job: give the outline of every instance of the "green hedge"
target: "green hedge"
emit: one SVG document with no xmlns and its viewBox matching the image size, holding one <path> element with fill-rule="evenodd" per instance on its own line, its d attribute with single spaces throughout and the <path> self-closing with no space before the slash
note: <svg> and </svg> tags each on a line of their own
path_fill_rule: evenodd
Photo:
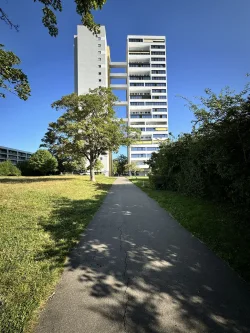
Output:
<svg viewBox="0 0 250 333">
<path fill-rule="evenodd" d="M 191 108 L 195 111 L 195 121 L 198 126 L 194 128 L 191 134 L 183 134 L 177 139 L 162 145 L 158 153 L 153 153 L 149 163 L 152 171 L 152 176 L 150 176 L 150 181 L 156 189 L 162 181 L 164 189 L 175 191 L 197 197 L 205 197 L 211 199 L 230 202 L 250 209 L 250 98 L 243 97 L 247 90 L 242 91 L 239 95 L 231 94 L 227 91 L 217 96 L 209 91 L 207 91 L 209 97 L 202 99 L 204 107 L 199 108 L 195 105 L 191 104 Z"/>
</svg>

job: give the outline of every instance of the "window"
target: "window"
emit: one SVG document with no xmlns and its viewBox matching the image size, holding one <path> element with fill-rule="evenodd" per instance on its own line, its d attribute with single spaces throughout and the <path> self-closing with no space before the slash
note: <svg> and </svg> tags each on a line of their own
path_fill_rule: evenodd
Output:
<svg viewBox="0 0 250 333">
<path fill-rule="evenodd" d="M 166 89 L 152 89 L 152 93 L 166 93 Z"/>
<path fill-rule="evenodd" d="M 101 40 L 101 37 L 98 37 L 98 40 Z"/>
<path fill-rule="evenodd" d="M 131 154 L 131 157 L 134 158 L 146 158 L 146 154 Z"/>
<path fill-rule="evenodd" d="M 100 158 L 101 162 L 103 159 L 101 156 Z"/>
<path fill-rule="evenodd" d="M 145 83 L 145 86 L 166 86 L 166 83 Z"/>
<path fill-rule="evenodd" d="M 101 72 L 97 73 L 100 75 L 101 75 Z"/>
<path fill-rule="evenodd" d="M 161 67 L 165 68 L 165 64 L 151 64 L 151 67 L 158 68 L 163 68 Z"/>
<path fill-rule="evenodd" d="M 161 76 L 157 77 L 152 76 L 152 80 L 166 80 L 166 77 L 165 76 Z"/>
<path fill-rule="evenodd" d="M 139 39 L 131 38 L 130 37 L 129 42 L 143 42 L 143 39 Z"/>
<path fill-rule="evenodd" d="M 99 79 L 99 82 L 101 82 L 101 79 Z"/>
<path fill-rule="evenodd" d="M 146 105 L 167 105 L 167 102 L 146 102 Z"/>
<path fill-rule="evenodd" d="M 165 58 L 153 58 L 155 57 L 151 58 L 152 61 L 165 61 Z"/>
<path fill-rule="evenodd" d="M 101 68 L 101 65 L 98 65 L 99 68 Z"/>
<path fill-rule="evenodd" d="M 131 147 L 131 151 L 145 151 L 146 149 L 146 147 Z"/>
<path fill-rule="evenodd" d="M 166 134 L 153 134 L 153 138 L 166 138 L 169 136 Z"/>
<path fill-rule="evenodd" d="M 101 44 L 98 44 L 98 47 L 101 47 Z"/>
<path fill-rule="evenodd" d="M 152 111 L 155 112 L 167 112 L 167 108 L 153 108 Z"/>
<path fill-rule="evenodd" d="M 98 58 L 98 61 L 101 61 L 101 58 Z"/>
<path fill-rule="evenodd" d="M 151 48 L 154 49 L 165 49 L 165 46 L 163 45 L 151 45 Z"/>
<path fill-rule="evenodd" d="M 152 74 L 166 74 L 166 71 L 164 70 L 152 70 Z"/>
<path fill-rule="evenodd" d="M 130 102 L 130 105 L 144 105 L 144 102 Z"/>
<path fill-rule="evenodd" d="M 165 52 L 163 51 L 151 51 L 151 55 L 165 55 Z"/>
<path fill-rule="evenodd" d="M 101 51 L 98 51 L 99 54 L 101 54 Z"/>
</svg>

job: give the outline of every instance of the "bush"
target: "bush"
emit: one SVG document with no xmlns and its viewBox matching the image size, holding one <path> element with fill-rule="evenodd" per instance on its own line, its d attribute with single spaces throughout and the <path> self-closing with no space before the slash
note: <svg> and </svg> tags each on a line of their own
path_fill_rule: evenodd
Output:
<svg viewBox="0 0 250 333">
<path fill-rule="evenodd" d="M 5 161 L 0 163 L 0 176 L 19 176 L 21 175 L 21 171 L 14 165 L 9 161 Z"/>
<path fill-rule="evenodd" d="M 48 174 L 56 172 L 58 164 L 56 158 L 52 156 L 52 155 L 49 151 L 40 149 L 37 152 L 32 155 L 29 161 L 29 165 L 32 169 L 33 170 L 38 172 L 42 175 L 48 175 Z"/>
<path fill-rule="evenodd" d="M 38 171 L 34 170 L 31 166 L 29 162 L 29 160 L 24 160 L 26 161 L 19 162 L 17 165 L 17 166 L 20 170 L 22 175 L 25 176 L 39 176 L 42 174 Z"/>
<path fill-rule="evenodd" d="M 194 110 L 195 122 L 199 127 L 193 129 L 192 133 L 179 136 L 177 140 L 165 143 L 161 147 L 158 153 L 153 153 L 149 162 L 152 172 L 152 176 L 150 176 L 150 182 L 155 187 L 160 186 L 161 181 L 164 184 L 166 189 L 197 197 L 205 197 L 213 200 L 230 202 L 238 205 L 247 210 L 250 210 L 250 98 L 245 96 L 250 89 L 250 86 L 237 95 L 227 90 L 217 96 L 210 91 L 206 91 L 208 98 L 201 98 L 204 107 L 200 108 L 192 103 L 190 108 Z"/>
</svg>

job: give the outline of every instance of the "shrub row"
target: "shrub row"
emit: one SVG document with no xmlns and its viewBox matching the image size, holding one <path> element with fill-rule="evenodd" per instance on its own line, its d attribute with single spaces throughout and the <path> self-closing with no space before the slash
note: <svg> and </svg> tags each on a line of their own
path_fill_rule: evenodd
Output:
<svg viewBox="0 0 250 333">
<path fill-rule="evenodd" d="M 232 93 L 228 90 L 224 91 L 218 96 L 210 91 L 206 91 L 209 96 L 206 98 L 202 98 L 203 107 L 199 108 L 190 102 L 191 107 L 194 111 L 196 125 L 191 134 L 183 134 L 176 140 L 171 141 L 162 145 L 158 153 L 154 153 L 149 163 L 151 168 L 152 173 L 150 177 L 150 181 L 153 186 L 157 188 L 163 188 L 198 197 L 205 197 L 222 201 L 227 201 L 235 204 L 239 204 L 249 208 L 250 206 L 250 98 L 246 98 L 245 94 L 249 91 L 248 87 L 237 95 Z"/>
</svg>

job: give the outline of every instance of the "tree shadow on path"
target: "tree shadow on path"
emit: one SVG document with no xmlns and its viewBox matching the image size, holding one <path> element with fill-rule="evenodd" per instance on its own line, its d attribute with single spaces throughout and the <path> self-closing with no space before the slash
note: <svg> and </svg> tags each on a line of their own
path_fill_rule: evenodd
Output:
<svg viewBox="0 0 250 333">
<path fill-rule="evenodd" d="M 102 317 L 104 322 L 119 323 L 124 332 L 137 333 L 152 333 L 169 332 L 173 333 L 190 332 L 246 333 L 250 331 L 250 288 L 235 273 L 200 242 L 169 217 L 162 218 L 162 209 L 148 197 L 149 209 L 146 205 L 136 205 L 133 198 L 129 198 L 129 190 L 125 209 L 121 211 L 121 206 L 115 190 L 109 193 L 109 198 L 103 205 L 83 236 L 78 246 L 72 252 L 66 266 L 66 274 L 72 274 L 77 289 L 82 295 L 82 312 L 91 313 L 89 321 L 94 321 L 93 316 Z M 70 215 L 82 205 L 91 206 L 91 202 L 79 202 L 73 201 L 59 204 L 54 213 L 58 218 L 58 226 L 47 229 L 59 243 L 63 233 L 72 233 L 68 227 L 72 222 Z M 138 196 L 141 195 L 138 188 Z M 83 227 L 79 225 L 73 228 Z M 150 218 L 155 215 L 155 219 Z"/>
</svg>

